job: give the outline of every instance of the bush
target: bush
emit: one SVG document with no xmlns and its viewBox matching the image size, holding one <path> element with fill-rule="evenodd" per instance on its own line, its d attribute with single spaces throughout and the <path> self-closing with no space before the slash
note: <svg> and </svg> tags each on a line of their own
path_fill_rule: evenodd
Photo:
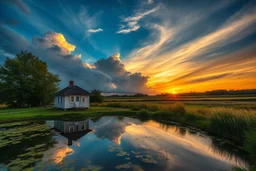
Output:
<svg viewBox="0 0 256 171">
<path fill-rule="evenodd" d="M 140 118 L 144 118 L 145 119 L 149 118 L 149 112 L 145 109 L 141 109 L 141 110 L 137 112 L 137 116 Z"/>
<path fill-rule="evenodd" d="M 104 98 L 101 94 L 101 92 L 97 90 L 94 90 L 91 92 L 90 101 L 91 102 L 101 103 L 104 102 Z"/>
</svg>

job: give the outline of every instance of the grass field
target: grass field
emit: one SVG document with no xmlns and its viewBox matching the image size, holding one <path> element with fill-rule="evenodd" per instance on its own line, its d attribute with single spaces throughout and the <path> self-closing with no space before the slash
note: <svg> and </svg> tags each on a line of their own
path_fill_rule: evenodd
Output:
<svg viewBox="0 0 256 171">
<path fill-rule="evenodd" d="M 27 109 L 29 108 L 17 109 L 8 110 L 10 109 L 4 109 L 0 110 L 0 123 L 9 122 L 20 120 L 37 119 L 79 119 L 83 117 L 97 116 L 110 115 L 118 115 L 116 114 L 124 115 L 128 115 L 133 114 L 136 112 L 129 110 L 131 109 L 114 108 L 108 107 L 91 107 L 87 110 L 69 110 L 65 111 L 56 109 L 51 108 L 53 107 L 43 108 L 41 108 L 37 107 L 39 108 L 35 108 Z"/>
<path fill-rule="evenodd" d="M 79 119 L 84 117 L 88 117 L 109 115 L 136 116 L 144 120 L 149 119 L 153 119 L 165 121 L 173 121 L 199 128 L 219 137 L 233 141 L 250 153 L 253 163 L 256 163 L 256 104 L 255 100 L 217 100 L 188 100 L 183 101 L 179 100 L 175 101 L 169 100 L 152 100 L 151 97 L 144 97 L 138 101 L 139 98 L 131 98 L 127 99 L 118 97 L 110 98 L 108 97 L 104 103 L 92 103 L 90 108 L 87 110 L 77 110 L 79 111 L 72 110 L 64 111 L 50 108 L 12 109 L 5 108 L 0 110 L 0 122 L 11 122 L 17 120 L 40 119 Z M 251 99 L 255 98 L 249 97 Z M 242 98 L 246 99 L 247 97 Z"/>
<path fill-rule="evenodd" d="M 199 128 L 219 137 L 231 140 L 240 146 L 241 146 L 251 154 L 252 163 L 256 163 L 256 109 L 256 105 L 252 103 L 231 102 L 222 101 L 215 104 L 213 100 L 211 103 L 205 102 L 201 102 L 197 104 L 193 103 L 185 103 L 185 104 L 178 102 L 154 101 L 150 101 L 127 102 L 121 101 L 119 102 L 107 102 L 99 104 L 91 104 L 99 107 L 110 107 L 125 108 L 130 109 L 137 112 L 137 116 L 145 119 L 150 118 L 159 120 L 170 121 L 174 121 L 179 123 L 193 126 Z"/>
</svg>

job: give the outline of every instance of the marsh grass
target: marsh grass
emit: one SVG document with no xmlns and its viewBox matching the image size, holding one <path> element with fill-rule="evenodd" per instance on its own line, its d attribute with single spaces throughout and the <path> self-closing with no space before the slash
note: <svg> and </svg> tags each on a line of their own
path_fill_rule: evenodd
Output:
<svg viewBox="0 0 256 171">
<path fill-rule="evenodd" d="M 110 103 L 106 103 L 100 104 L 100 106 L 111 107 L 124 108 L 128 108 L 137 111 L 137 116 L 141 118 L 152 118 L 160 120 L 173 121 L 194 126 L 205 130 L 211 133 L 220 137 L 234 141 L 237 144 L 241 146 L 246 145 L 246 150 L 255 157 L 256 153 L 255 148 L 256 150 L 256 135 L 255 131 L 256 127 L 256 110 L 250 109 L 242 109 L 234 107 L 207 107 L 200 106 L 191 108 L 181 103 L 165 103 L 130 102 L 112 102 Z M 254 133 L 251 133 L 251 130 L 254 130 Z"/>
<path fill-rule="evenodd" d="M 256 129 L 252 129 L 254 130 L 247 131 L 246 134 L 246 140 L 245 147 L 246 151 L 250 152 L 251 156 L 251 157 L 254 161 L 251 162 L 256 163 Z M 256 171 L 256 168 L 255 169 Z"/>
<path fill-rule="evenodd" d="M 210 125 L 209 130 L 222 137 L 231 139 L 239 143 L 243 143 L 245 138 L 245 135 L 246 131 L 253 129 L 256 125 L 256 111 L 252 110 L 241 109 L 221 108 L 216 107 L 214 108 L 209 109 L 209 114 L 208 116 L 210 120 Z"/>
</svg>

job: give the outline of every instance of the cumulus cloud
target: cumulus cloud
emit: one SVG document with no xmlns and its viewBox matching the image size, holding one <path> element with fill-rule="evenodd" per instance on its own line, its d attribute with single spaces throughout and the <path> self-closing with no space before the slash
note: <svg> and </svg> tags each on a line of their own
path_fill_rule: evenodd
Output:
<svg viewBox="0 0 256 171">
<path fill-rule="evenodd" d="M 19 51 L 24 50 L 30 51 L 41 59 L 47 62 L 48 65 L 51 72 L 59 75 L 62 81 L 61 84 L 61 88 L 67 86 L 69 80 L 74 80 L 76 84 L 84 88 L 89 91 L 96 89 L 100 90 L 104 92 L 115 92 L 117 93 L 122 92 L 129 93 L 134 92 L 147 91 L 146 83 L 148 78 L 140 74 L 142 73 L 131 73 L 126 70 L 124 65 L 120 59 L 120 55 L 116 54 L 106 59 L 101 59 L 97 61 L 92 65 L 85 63 L 82 59 L 81 54 L 72 55 L 74 54 L 70 53 L 75 50 L 76 46 L 68 42 L 65 38 L 61 33 L 51 32 L 45 33 L 42 37 L 36 36 L 33 37 L 32 43 L 28 42 L 25 38 L 14 32 L 4 27 L 0 27 L 0 37 L 3 37 L 4 42 L 0 44 L 1 53 L 0 56 L 3 60 L 3 55 L 19 53 Z"/>
<path fill-rule="evenodd" d="M 122 22 L 126 23 L 124 24 L 122 24 L 118 32 L 117 30 L 117 33 L 122 33 L 124 34 L 132 32 L 138 30 L 140 27 L 139 21 L 145 17 L 146 16 L 158 10 L 159 8 L 159 6 L 156 7 L 150 10 L 144 12 L 138 13 L 134 16 L 123 18 L 122 17 Z"/>
<path fill-rule="evenodd" d="M 33 39 L 33 44 L 37 46 L 42 46 L 44 48 L 61 48 L 59 49 L 62 53 L 63 54 L 69 54 L 73 51 L 75 50 L 76 46 L 73 45 L 67 42 L 65 38 L 62 34 L 54 32 L 46 32 L 43 37 L 38 37 L 34 36 Z"/>
<path fill-rule="evenodd" d="M 97 29 L 92 29 L 86 30 L 90 33 L 94 33 L 101 32 L 104 30 L 100 28 Z"/>
<path fill-rule="evenodd" d="M 115 88 L 117 92 L 124 92 L 124 90 L 129 90 L 129 92 L 144 92 L 148 91 L 146 84 L 148 80 L 148 76 L 142 76 L 142 74 L 138 72 L 134 73 L 128 72 L 125 68 L 125 66 L 120 59 L 120 54 L 116 54 L 106 59 L 101 59 L 94 63 L 95 68 L 100 71 L 104 73 L 105 73 L 111 77 L 114 84 L 113 88 Z"/>
</svg>

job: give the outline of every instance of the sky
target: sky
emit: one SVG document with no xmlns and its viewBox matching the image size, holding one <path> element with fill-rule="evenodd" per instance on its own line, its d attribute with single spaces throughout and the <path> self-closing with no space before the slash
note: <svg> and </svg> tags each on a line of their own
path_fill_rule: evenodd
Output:
<svg viewBox="0 0 256 171">
<path fill-rule="evenodd" d="M 240 0 L 211 1 L 156 0 L 76 0 L 72 1 L 66 0 L 0 0 L 0 66 L 4 63 L 5 57 L 13 57 L 23 49 L 31 52 L 47 63 L 49 69 L 53 74 L 58 74 L 61 80 L 60 89 L 68 86 L 68 80 L 74 80 L 75 84 L 89 91 L 96 89 L 106 93 L 147 93 L 151 94 L 162 93 L 173 93 L 196 92 L 223 89 L 249 89 L 256 88 L 256 1 Z"/>
</svg>

